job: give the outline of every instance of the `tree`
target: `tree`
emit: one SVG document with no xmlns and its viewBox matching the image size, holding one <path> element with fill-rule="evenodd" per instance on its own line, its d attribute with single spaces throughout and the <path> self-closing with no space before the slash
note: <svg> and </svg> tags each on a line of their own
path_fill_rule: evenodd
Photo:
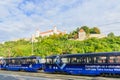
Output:
<svg viewBox="0 0 120 80">
<path fill-rule="evenodd" d="M 113 32 L 112 32 L 108 34 L 108 37 L 114 37 L 115 36 Z"/>
<path fill-rule="evenodd" d="M 87 34 L 91 33 L 90 32 L 90 31 L 89 27 L 85 26 L 83 26 L 79 29 L 83 29 L 86 33 Z"/>
<path fill-rule="evenodd" d="M 58 55 L 64 53 L 71 53 L 69 54 L 78 53 L 83 53 L 81 54 L 85 53 L 100 52 L 105 52 L 120 51 L 120 36 L 114 36 L 114 32 L 113 34 L 112 32 L 107 35 L 110 37 L 100 38 L 102 39 L 94 38 L 90 38 L 83 41 L 76 40 L 70 39 L 67 38 L 71 36 L 73 37 L 71 38 L 74 38 L 78 36 L 74 36 L 78 33 L 79 29 L 78 27 L 76 30 L 75 30 L 69 34 L 64 34 L 66 35 L 61 34 L 57 35 L 59 34 L 50 35 L 52 36 L 40 37 L 36 38 L 37 40 L 37 42 L 34 42 L 34 51 L 33 49 L 34 55 L 43 57 L 51 55 Z M 11 54 L 13 57 L 20 56 L 31 56 L 31 50 L 32 52 L 31 48 L 32 49 L 31 43 L 32 42 L 23 40 L 20 40 L 16 41 L 10 41 L 3 43 L 5 44 L 0 44 L 0 56 L 7 57 L 8 50 L 10 47 Z M 95 33 L 99 33 L 99 29 L 94 27 L 95 28 L 88 28 L 87 26 L 83 26 L 82 29 L 83 29 L 91 33 L 91 32 Z"/>
<path fill-rule="evenodd" d="M 90 29 L 90 33 L 95 34 L 100 34 L 100 29 L 96 27 Z"/>
<path fill-rule="evenodd" d="M 69 39 L 72 39 L 70 38 L 74 39 L 78 38 L 78 32 L 80 29 L 78 27 L 77 29 L 71 32 L 70 33 L 68 36 Z"/>
</svg>

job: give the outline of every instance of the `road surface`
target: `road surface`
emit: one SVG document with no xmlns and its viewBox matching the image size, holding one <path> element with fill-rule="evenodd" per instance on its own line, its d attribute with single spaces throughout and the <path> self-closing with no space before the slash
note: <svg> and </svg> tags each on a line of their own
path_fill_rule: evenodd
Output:
<svg viewBox="0 0 120 80">
<path fill-rule="evenodd" d="M 35 73 L 26 72 L 22 72 L 8 71 L 0 70 L 0 80 L 120 80 L 120 78 L 105 77 L 95 76 L 82 76 L 70 75 L 56 74 L 50 74 L 41 72 Z"/>
</svg>

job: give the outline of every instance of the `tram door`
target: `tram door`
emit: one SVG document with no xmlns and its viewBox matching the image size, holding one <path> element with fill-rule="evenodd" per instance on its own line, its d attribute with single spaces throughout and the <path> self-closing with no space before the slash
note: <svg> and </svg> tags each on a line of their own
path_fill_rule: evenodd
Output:
<svg viewBox="0 0 120 80">
<path fill-rule="evenodd" d="M 63 70 L 66 65 L 66 59 L 68 58 L 64 58 L 57 56 L 56 59 L 56 64 L 58 68 L 59 71 L 63 71 Z"/>
<path fill-rule="evenodd" d="M 55 68 L 56 70 L 60 70 L 60 65 L 61 61 L 60 63 L 60 57 L 58 56 L 57 55 L 55 59 L 54 60 L 55 65 L 56 64 Z"/>
</svg>

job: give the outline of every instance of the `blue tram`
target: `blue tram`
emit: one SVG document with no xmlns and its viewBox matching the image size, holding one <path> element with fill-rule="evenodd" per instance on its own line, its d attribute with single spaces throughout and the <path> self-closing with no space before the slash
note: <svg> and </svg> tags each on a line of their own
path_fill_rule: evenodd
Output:
<svg viewBox="0 0 120 80">
<path fill-rule="evenodd" d="M 4 62 L 4 58 L 2 57 L 0 57 L 0 69 L 3 69 L 4 64 L 3 66 Z"/>
<path fill-rule="evenodd" d="M 40 69 L 42 69 L 42 63 L 40 62 L 41 58 L 36 56 L 32 56 L 28 57 L 19 57 L 13 58 L 15 57 L 11 58 L 4 58 L 2 61 L 4 62 L 0 65 L 2 66 L 1 69 L 9 70 L 18 71 L 22 70 L 23 71 L 36 72 Z"/>
<path fill-rule="evenodd" d="M 44 71 L 47 72 L 51 73 L 60 72 L 60 73 L 63 72 L 69 74 L 84 75 L 120 75 L 120 52 L 108 52 L 106 53 L 95 53 L 79 54 L 65 54 L 57 56 L 52 56 L 46 57 L 46 63 L 44 64 L 45 68 L 44 66 Z"/>
<path fill-rule="evenodd" d="M 60 69 L 57 69 L 57 68 L 59 68 L 56 62 L 58 62 L 56 61 L 57 60 L 57 57 L 60 57 L 55 55 L 54 56 L 49 56 L 45 58 L 46 61 L 45 61 L 44 66 L 43 66 L 44 72 L 50 72 L 50 73 L 53 73 L 57 71 L 60 71 Z M 56 68 L 56 69 L 55 69 Z"/>
</svg>

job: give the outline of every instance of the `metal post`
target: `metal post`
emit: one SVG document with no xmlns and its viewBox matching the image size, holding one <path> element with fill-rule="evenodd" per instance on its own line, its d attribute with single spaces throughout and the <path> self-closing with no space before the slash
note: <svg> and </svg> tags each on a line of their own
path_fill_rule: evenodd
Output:
<svg viewBox="0 0 120 80">
<path fill-rule="evenodd" d="M 11 50 L 12 49 L 8 48 L 8 58 L 10 58 L 11 54 Z"/>
<path fill-rule="evenodd" d="M 32 54 L 33 56 L 34 52 L 33 49 L 34 51 L 34 47 L 33 46 L 34 46 L 33 41 L 34 43 L 34 35 L 32 35 Z"/>
</svg>

